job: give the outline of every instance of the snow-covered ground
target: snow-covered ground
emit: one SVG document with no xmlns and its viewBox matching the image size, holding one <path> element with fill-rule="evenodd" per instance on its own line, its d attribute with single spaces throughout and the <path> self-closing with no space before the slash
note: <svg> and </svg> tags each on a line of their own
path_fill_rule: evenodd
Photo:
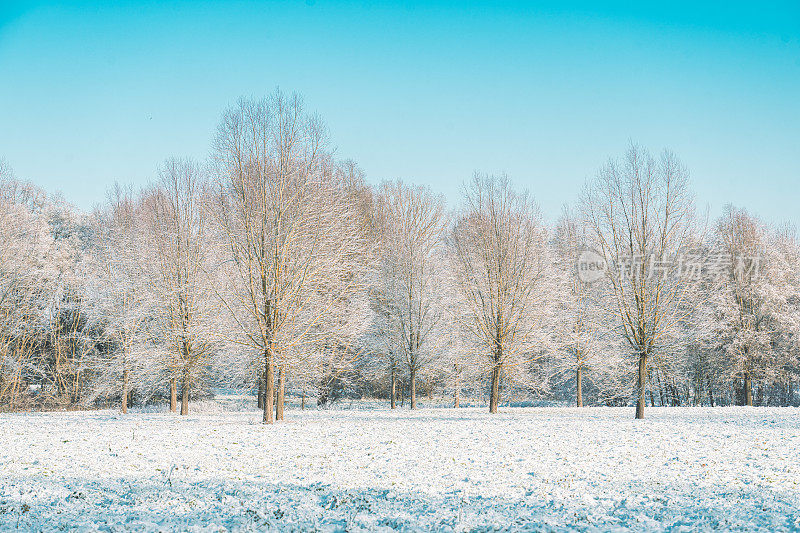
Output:
<svg viewBox="0 0 800 533">
<path fill-rule="evenodd" d="M 265 428 L 256 412 L 207 411 L 184 418 L 166 413 L 133 412 L 126 416 L 112 412 L 0 414 L 0 530 L 162 531 L 289 530 L 355 531 L 570 530 L 800 530 L 800 409 L 790 408 L 696 408 L 648 409 L 645 421 L 633 421 L 632 409 L 510 408 L 493 417 L 481 409 L 382 410 L 289 411 L 286 422 Z"/>
</svg>

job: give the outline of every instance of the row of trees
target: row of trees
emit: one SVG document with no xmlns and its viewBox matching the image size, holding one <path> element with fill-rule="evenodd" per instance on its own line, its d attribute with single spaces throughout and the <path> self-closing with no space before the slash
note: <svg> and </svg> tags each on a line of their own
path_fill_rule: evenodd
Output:
<svg viewBox="0 0 800 533">
<path fill-rule="evenodd" d="M 515 190 L 506 178 L 477 174 L 465 186 L 460 207 L 453 213 L 431 189 L 391 181 L 371 188 L 354 162 L 335 159 L 323 121 L 305 111 L 300 97 L 277 92 L 262 100 L 242 99 L 222 115 L 208 163 L 174 158 L 163 163 L 154 184 L 141 191 L 115 187 L 106 204 L 87 215 L 15 178 L 6 164 L 0 167 L 0 401 L 7 408 L 98 405 L 118 401 L 123 412 L 134 402 L 168 401 L 172 410 L 188 413 L 190 398 L 202 397 L 212 385 L 255 389 L 265 424 L 283 418 L 286 392 L 324 404 L 346 395 L 382 396 L 395 408 L 399 396 L 417 408 L 419 391 L 452 395 L 454 401 L 487 399 L 491 413 L 506 402 L 552 399 L 612 405 L 635 402 L 637 419 L 649 405 L 722 404 L 793 404 L 800 373 L 800 247 L 792 227 L 772 227 L 742 209 L 730 208 L 713 224 L 696 215 L 687 171 L 672 153 L 654 157 L 636 145 L 601 169 L 577 201 L 549 228 L 529 194 Z"/>
</svg>

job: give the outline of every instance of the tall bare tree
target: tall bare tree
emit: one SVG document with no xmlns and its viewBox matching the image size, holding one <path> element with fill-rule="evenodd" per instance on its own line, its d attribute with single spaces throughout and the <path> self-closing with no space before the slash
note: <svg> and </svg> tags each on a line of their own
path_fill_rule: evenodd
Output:
<svg viewBox="0 0 800 533">
<path fill-rule="evenodd" d="M 91 307 L 105 334 L 104 341 L 109 347 L 97 353 L 93 365 L 102 377 L 97 394 L 109 394 L 115 387 L 119 391 L 121 412 L 126 413 L 131 400 L 131 385 L 134 380 L 155 379 L 155 372 L 147 368 L 153 360 L 154 341 L 146 326 L 154 314 L 153 299 L 146 280 L 144 265 L 146 261 L 145 246 L 143 241 L 140 197 L 130 190 L 118 186 L 111 192 L 108 206 L 96 216 L 95 270 L 97 274 L 87 302 Z"/>
<path fill-rule="evenodd" d="M 554 268 L 555 298 L 553 313 L 556 350 L 554 360 L 553 377 L 557 378 L 566 373 L 572 373 L 575 378 L 575 392 L 576 406 L 584 406 L 583 384 L 587 371 L 592 381 L 605 399 L 614 398 L 620 395 L 615 378 L 620 368 L 619 348 L 614 341 L 618 336 L 611 331 L 613 313 L 609 313 L 607 291 L 579 268 L 587 268 L 580 260 L 589 247 L 588 230 L 583 220 L 569 209 L 565 207 L 553 233 L 552 239 Z"/>
<path fill-rule="evenodd" d="M 159 299 L 162 326 L 171 347 L 172 356 L 169 361 L 170 409 L 176 411 L 177 378 L 181 377 L 181 415 L 188 415 L 188 404 L 192 382 L 199 379 L 204 360 L 210 355 L 212 344 L 207 325 L 211 299 L 203 276 L 206 264 L 206 224 L 203 218 L 203 201 L 207 198 L 206 183 L 199 165 L 193 161 L 173 158 L 166 161 L 159 170 L 159 182 L 147 198 L 146 212 L 155 251 L 153 262 L 155 292 Z"/>
<path fill-rule="evenodd" d="M 517 193 L 505 178 L 476 174 L 465 192 L 464 204 L 451 237 L 455 260 L 455 279 L 464 301 L 464 324 L 479 353 L 483 355 L 490 376 L 490 413 L 498 412 L 501 376 L 524 375 L 528 365 L 539 354 L 545 340 L 545 317 L 547 302 L 546 266 L 548 262 L 545 243 L 546 235 L 538 208 L 526 193 Z"/>
<path fill-rule="evenodd" d="M 284 384 L 293 353 L 305 353 L 301 348 L 320 340 L 330 330 L 320 327 L 333 309 L 348 302 L 348 297 L 362 283 L 355 269 L 364 248 L 360 214 L 345 175 L 337 171 L 327 150 L 327 131 L 319 118 L 305 112 L 301 97 L 276 91 L 268 98 L 259 100 L 243 99 L 223 114 L 215 141 L 218 172 L 221 188 L 217 215 L 230 252 L 229 270 L 232 276 L 230 286 L 218 291 L 242 333 L 240 341 L 261 354 L 264 388 L 264 423 L 273 423 L 276 366 Z M 283 418 L 283 411 L 279 409 L 276 417 Z"/>
<path fill-rule="evenodd" d="M 445 316 L 440 300 L 444 297 L 442 268 L 443 238 L 448 225 L 443 198 L 422 187 L 413 187 L 395 182 L 382 184 L 378 207 L 382 224 L 380 288 L 380 313 L 385 313 L 390 362 L 402 361 L 408 371 L 411 409 L 417 409 L 416 387 L 418 374 L 432 364 L 441 352 L 443 335 L 439 329 Z M 392 384 L 394 389 L 396 367 L 392 366 L 393 375 Z"/>
<path fill-rule="evenodd" d="M 37 272 L 41 268 L 45 254 L 45 225 L 40 212 L 40 203 L 35 192 L 17 180 L 10 166 L 0 158 L 0 402 L 13 408 L 19 404 L 26 389 L 26 377 L 36 371 L 37 331 L 30 324 L 36 317 L 37 302 L 47 290 Z"/>
<path fill-rule="evenodd" d="M 618 325 L 638 364 L 636 418 L 644 418 L 646 384 L 650 357 L 660 362 L 675 354 L 681 344 L 681 324 L 688 319 L 694 287 L 689 277 L 680 275 L 678 255 L 693 244 L 695 236 L 693 200 L 689 191 L 687 170 L 674 155 L 665 151 L 657 160 L 641 147 L 632 145 L 623 159 L 610 161 L 587 186 L 582 199 L 582 208 L 598 252 L 608 266 L 605 277 L 613 294 L 613 311 L 619 321 Z"/>
<path fill-rule="evenodd" d="M 786 329 L 794 308 L 791 304 L 793 281 L 793 262 L 785 236 L 773 230 L 765 223 L 743 209 L 727 206 L 717 225 L 715 236 L 715 257 L 717 261 L 716 292 L 714 296 L 716 326 L 713 330 L 714 339 L 726 356 L 725 372 L 729 377 L 743 380 L 744 405 L 753 406 L 753 380 L 769 378 L 777 381 L 792 354 L 790 349 L 780 343 L 781 331 Z"/>
</svg>

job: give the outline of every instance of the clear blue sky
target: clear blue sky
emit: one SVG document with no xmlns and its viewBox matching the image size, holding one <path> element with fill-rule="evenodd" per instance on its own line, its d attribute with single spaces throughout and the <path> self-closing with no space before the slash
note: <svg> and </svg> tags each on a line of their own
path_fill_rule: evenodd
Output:
<svg viewBox="0 0 800 533">
<path fill-rule="evenodd" d="M 646 7 L 647 2 L 376 2 L 352 3 L 315 0 L 296 2 L 0 2 L 0 154 L 22 176 L 86 209 L 103 199 L 112 182 L 143 184 L 153 177 L 157 165 L 168 155 L 207 156 L 220 112 L 241 95 L 265 95 L 276 87 L 304 94 L 308 107 L 323 114 L 339 155 L 357 160 L 374 183 L 391 177 L 430 185 L 456 202 L 461 183 L 476 170 L 507 173 L 518 186 L 530 189 L 551 221 L 606 159 L 622 153 L 631 139 L 655 150 L 668 146 L 689 165 L 698 202 L 716 213 L 728 202 L 746 207 L 772 221 L 790 220 L 800 225 L 800 1 L 720 2 L 653 2 L 661 7 Z"/>
</svg>

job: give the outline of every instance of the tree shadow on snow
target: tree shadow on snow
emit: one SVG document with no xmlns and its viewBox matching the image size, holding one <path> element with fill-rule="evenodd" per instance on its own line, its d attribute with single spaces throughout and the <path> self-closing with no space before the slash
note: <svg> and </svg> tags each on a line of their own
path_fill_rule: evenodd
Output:
<svg viewBox="0 0 800 533">
<path fill-rule="evenodd" d="M 262 480 L 210 479 L 196 482 L 181 479 L 179 471 L 161 472 L 157 478 L 78 479 L 0 478 L 0 530 L 41 531 L 77 530 L 174 531 L 202 525 L 210 531 L 500 531 L 559 531 L 630 530 L 666 531 L 682 529 L 771 530 L 790 530 L 798 527 L 794 521 L 798 500 L 796 493 L 784 494 L 759 489 L 713 490 L 677 485 L 650 486 L 632 483 L 610 494 L 544 494 L 531 491 L 516 498 L 487 498 L 454 490 L 442 494 L 404 493 L 379 488 L 345 489 L 323 484 L 302 485 L 270 483 Z"/>
</svg>

